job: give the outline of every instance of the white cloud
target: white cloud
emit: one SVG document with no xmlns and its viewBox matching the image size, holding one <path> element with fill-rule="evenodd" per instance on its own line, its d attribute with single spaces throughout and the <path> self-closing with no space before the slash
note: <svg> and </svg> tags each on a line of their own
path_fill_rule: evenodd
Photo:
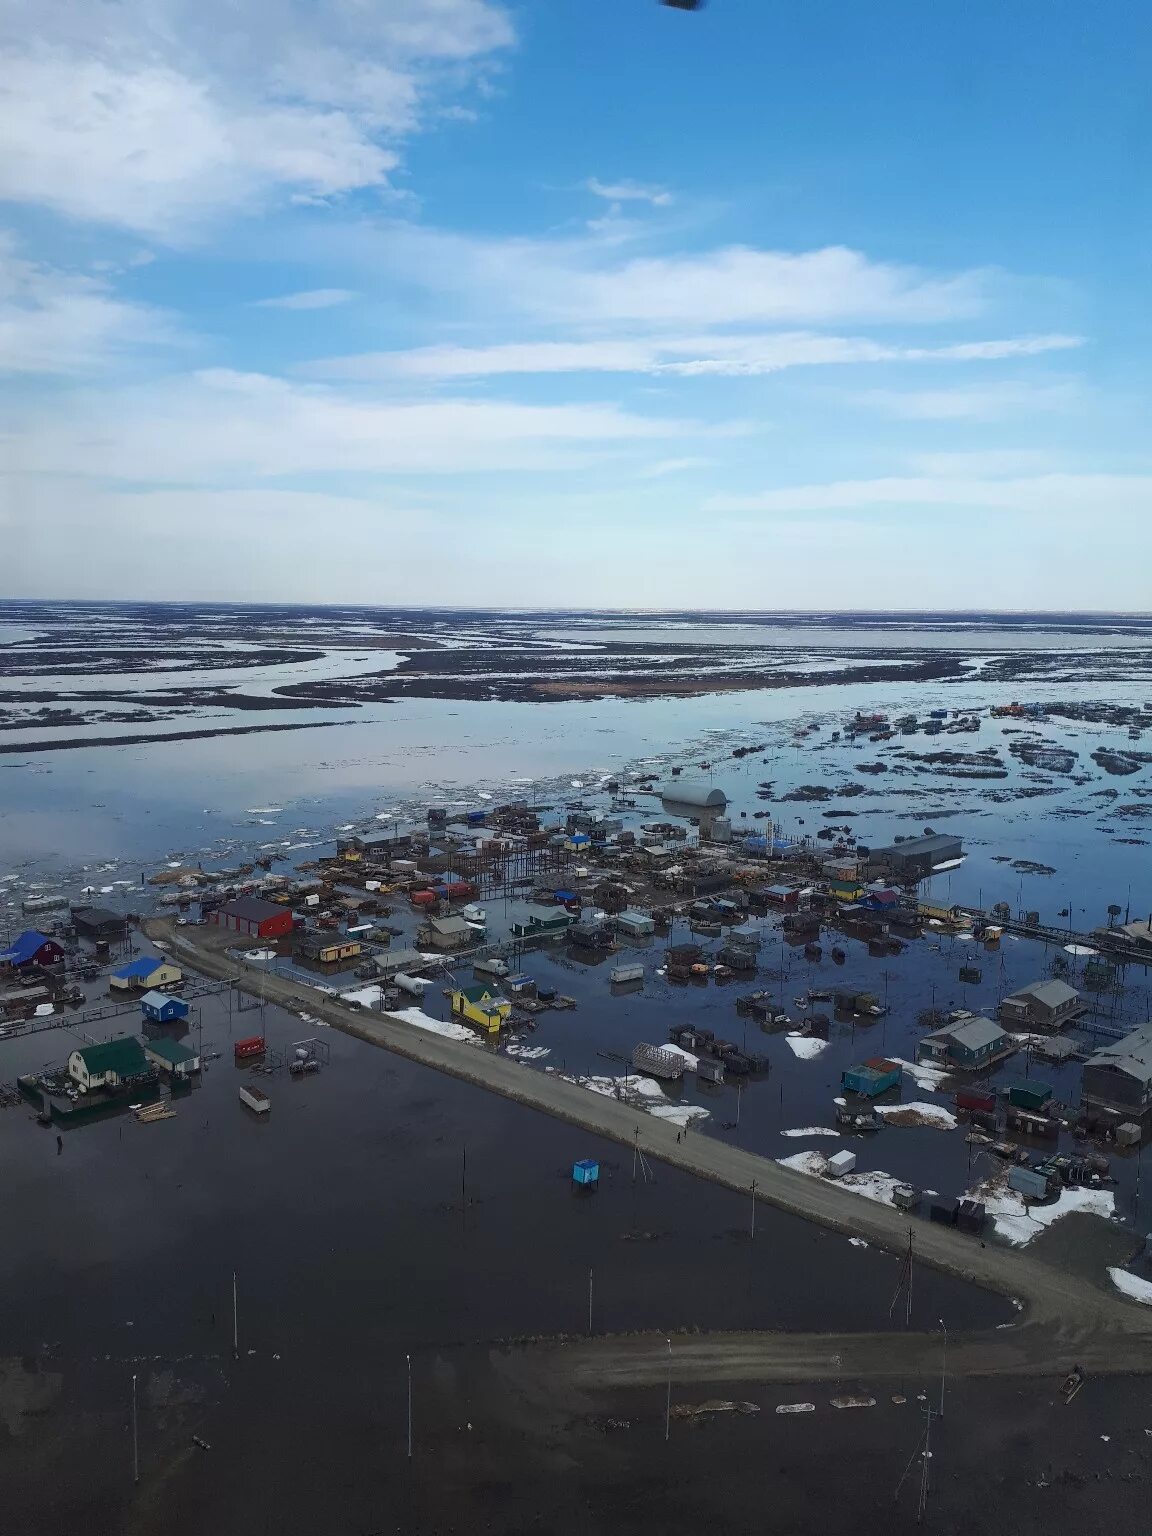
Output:
<svg viewBox="0 0 1152 1536">
<path fill-rule="evenodd" d="M 573 466 L 645 441 L 707 434 L 720 430 L 681 420 L 640 416 L 608 404 L 542 406 L 495 400 L 372 400 L 328 389 L 296 385 L 269 376 L 214 370 L 148 386 L 71 398 L 67 410 L 27 419 L 9 455 L 11 469 L 40 474 L 67 473 L 128 482 L 242 483 L 296 475 L 409 474 L 447 475 L 496 470 L 535 470 Z"/>
<path fill-rule="evenodd" d="M 130 350 L 172 340 L 173 332 L 170 320 L 155 310 L 116 299 L 103 279 L 53 269 L 19 257 L 13 239 L 0 232 L 0 373 L 65 374 L 88 371 Z"/>
<path fill-rule="evenodd" d="M 651 479 L 674 475 L 709 466 L 714 461 L 703 457 L 682 457 L 662 460 L 647 466 L 639 471 L 638 478 Z"/>
<path fill-rule="evenodd" d="M 825 323 L 848 317 L 873 321 L 936 321 L 970 316 L 982 307 L 984 282 L 978 273 L 936 278 L 911 267 L 873 261 L 859 252 L 839 246 L 804 252 L 772 251 L 737 245 L 701 254 L 634 259 L 612 269 L 588 272 L 540 269 L 524 294 L 529 305 L 554 317 L 597 322 L 636 322 L 654 325 L 696 324 L 715 325 L 778 322 Z"/>
<path fill-rule="evenodd" d="M 315 310 L 337 306 L 352 300 L 356 295 L 352 290 L 335 288 L 325 288 L 296 292 L 255 301 L 256 307 L 301 311 Z"/>
<path fill-rule="evenodd" d="M 351 379 L 383 379 L 391 377 L 441 379 L 507 375 L 593 372 L 737 376 L 768 374 L 799 366 L 896 362 L 959 362 L 1008 358 L 1079 346 L 1080 338 L 1062 335 L 1030 336 L 935 347 L 908 347 L 868 339 L 804 332 L 638 337 L 615 339 L 510 342 L 485 347 L 433 346 L 403 351 L 369 353 L 319 360 L 305 367 L 312 376 Z"/>
<path fill-rule="evenodd" d="M 914 420 L 997 420 L 1020 413 L 1059 412 L 1073 408 L 1081 398 L 1081 389 L 1072 381 L 1033 383 L 1024 381 L 1005 381 L 976 386 L 917 391 L 869 391 L 858 397 L 861 403 L 898 418 Z"/>
<path fill-rule="evenodd" d="M 614 202 L 643 201 L 655 206 L 668 206 L 673 200 L 671 192 L 666 188 L 641 184 L 630 180 L 624 180 L 606 183 L 594 177 L 584 183 L 586 190 L 600 198 Z"/>
<path fill-rule="evenodd" d="M 1100 526 L 1110 518 L 1130 516 L 1144 522 L 1152 510 L 1152 476 L 1104 474 L 1055 474 L 1007 477 L 888 477 L 779 488 L 750 496 L 715 496 L 704 505 L 706 511 L 787 514 L 903 507 L 994 509 L 1042 518 L 1066 518 L 1085 527 Z"/>
<path fill-rule="evenodd" d="M 514 39 L 508 16 L 493 0 L 382 0 L 366 6 L 357 0 L 271 0 L 239 9 L 228 0 L 133 0 L 77 7 L 68 0 L 9 0 L 0 21 L 0 136 L 6 147 L 0 170 L 0 198 L 45 206 L 59 213 L 168 237 L 185 234 L 214 213 L 231 208 L 252 208 L 281 192 L 322 198 L 383 184 L 397 163 L 396 142 L 422 125 L 442 93 L 460 89 L 491 55 Z"/>
</svg>

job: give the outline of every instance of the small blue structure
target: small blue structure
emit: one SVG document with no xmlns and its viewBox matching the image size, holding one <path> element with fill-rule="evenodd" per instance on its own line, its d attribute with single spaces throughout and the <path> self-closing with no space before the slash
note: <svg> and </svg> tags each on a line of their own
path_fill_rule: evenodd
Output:
<svg viewBox="0 0 1152 1536">
<path fill-rule="evenodd" d="M 150 1022 L 159 1023 L 181 1022 L 187 1019 L 191 1006 L 182 999 L 152 989 L 140 998 L 141 1011 L 144 1018 Z"/>
<path fill-rule="evenodd" d="M 505 991 L 515 995 L 533 994 L 536 988 L 536 982 L 534 977 L 526 973 L 521 973 L 504 978 L 502 985 Z"/>
<path fill-rule="evenodd" d="M 599 1161 L 588 1159 L 574 1163 L 572 1169 L 572 1179 L 574 1184 L 581 1187 L 594 1188 L 598 1185 L 600 1170 Z"/>
<path fill-rule="evenodd" d="M 842 1073 L 841 1085 L 844 1090 L 864 1097 L 873 1098 L 902 1084 L 902 1064 L 882 1058 L 873 1058 L 861 1064 L 850 1067 Z"/>
</svg>

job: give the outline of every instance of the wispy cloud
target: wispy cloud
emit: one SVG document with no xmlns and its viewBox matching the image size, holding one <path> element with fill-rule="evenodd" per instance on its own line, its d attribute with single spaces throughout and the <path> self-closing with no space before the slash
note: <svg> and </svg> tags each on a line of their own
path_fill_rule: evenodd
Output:
<svg viewBox="0 0 1152 1536">
<path fill-rule="evenodd" d="M 994 509 L 1046 518 L 1061 517 L 1096 524 L 1118 515 L 1145 518 L 1152 503 L 1152 475 L 1122 475 L 1104 473 L 993 477 L 910 476 L 852 480 L 778 488 L 750 496 L 714 496 L 705 503 L 705 511 L 796 514 L 898 507 Z"/>
<path fill-rule="evenodd" d="M 708 467 L 713 461 L 704 457 L 682 457 L 662 460 L 642 468 L 638 473 L 638 478 L 651 479 L 684 473 L 697 469 Z"/>
<path fill-rule="evenodd" d="M 176 327 L 170 317 L 154 309 L 118 299 L 104 279 L 64 271 L 24 259 L 10 236 L 0 233 L 0 373 L 67 374 L 88 372 L 128 353 L 174 340 Z"/>
<path fill-rule="evenodd" d="M 324 288 L 296 292 L 255 301 L 255 307 L 300 311 L 324 309 L 344 304 L 356 297 L 355 292 L 347 289 L 333 288 Z"/>
<path fill-rule="evenodd" d="M 1075 381 L 1041 382 L 1009 380 L 978 385 L 939 389 L 906 391 L 878 390 L 869 391 L 857 397 L 862 404 L 901 419 L 938 421 L 959 420 L 997 421 L 1019 414 L 1062 412 L 1073 408 L 1082 398 L 1083 390 Z"/>
<path fill-rule="evenodd" d="M 584 183 L 585 189 L 599 198 L 618 203 L 633 201 L 645 202 L 653 206 L 667 206 L 673 202 L 673 195 L 667 188 L 639 183 L 627 179 L 606 183 L 594 177 Z"/>
<path fill-rule="evenodd" d="M 592 372 L 742 377 L 773 373 L 795 367 L 899 362 L 954 363 L 1030 356 L 1081 345 L 1080 338 L 1062 335 L 1026 336 L 935 347 L 895 345 L 863 337 L 801 332 L 727 334 L 718 332 L 710 335 L 663 335 L 589 340 L 508 342 L 486 347 L 442 346 L 323 359 L 306 366 L 314 376 L 369 379 L 396 377 L 435 379 Z"/>
</svg>

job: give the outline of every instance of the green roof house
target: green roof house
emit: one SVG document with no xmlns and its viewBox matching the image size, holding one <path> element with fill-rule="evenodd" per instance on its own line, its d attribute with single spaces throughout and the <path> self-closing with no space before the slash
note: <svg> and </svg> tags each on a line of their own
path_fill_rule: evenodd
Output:
<svg viewBox="0 0 1152 1536">
<path fill-rule="evenodd" d="M 123 1081 L 148 1071 L 149 1067 L 144 1051 L 138 1040 L 128 1037 L 77 1049 L 71 1052 L 68 1062 L 68 1073 L 81 1089 L 86 1092 L 95 1088 L 119 1086 Z"/>
</svg>

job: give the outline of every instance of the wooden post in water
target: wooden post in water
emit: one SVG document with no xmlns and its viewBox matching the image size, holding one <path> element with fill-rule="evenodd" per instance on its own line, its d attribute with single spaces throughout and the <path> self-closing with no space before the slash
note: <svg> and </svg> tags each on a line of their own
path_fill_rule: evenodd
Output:
<svg viewBox="0 0 1152 1536">
<path fill-rule="evenodd" d="M 233 1348 L 234 1358 L 238 1358 L 238 1315 L 237 1292 L 237 1274 L 233 1270 L 232 1281 L 232 1305 L 233 1327 Z"/>
</svg>

